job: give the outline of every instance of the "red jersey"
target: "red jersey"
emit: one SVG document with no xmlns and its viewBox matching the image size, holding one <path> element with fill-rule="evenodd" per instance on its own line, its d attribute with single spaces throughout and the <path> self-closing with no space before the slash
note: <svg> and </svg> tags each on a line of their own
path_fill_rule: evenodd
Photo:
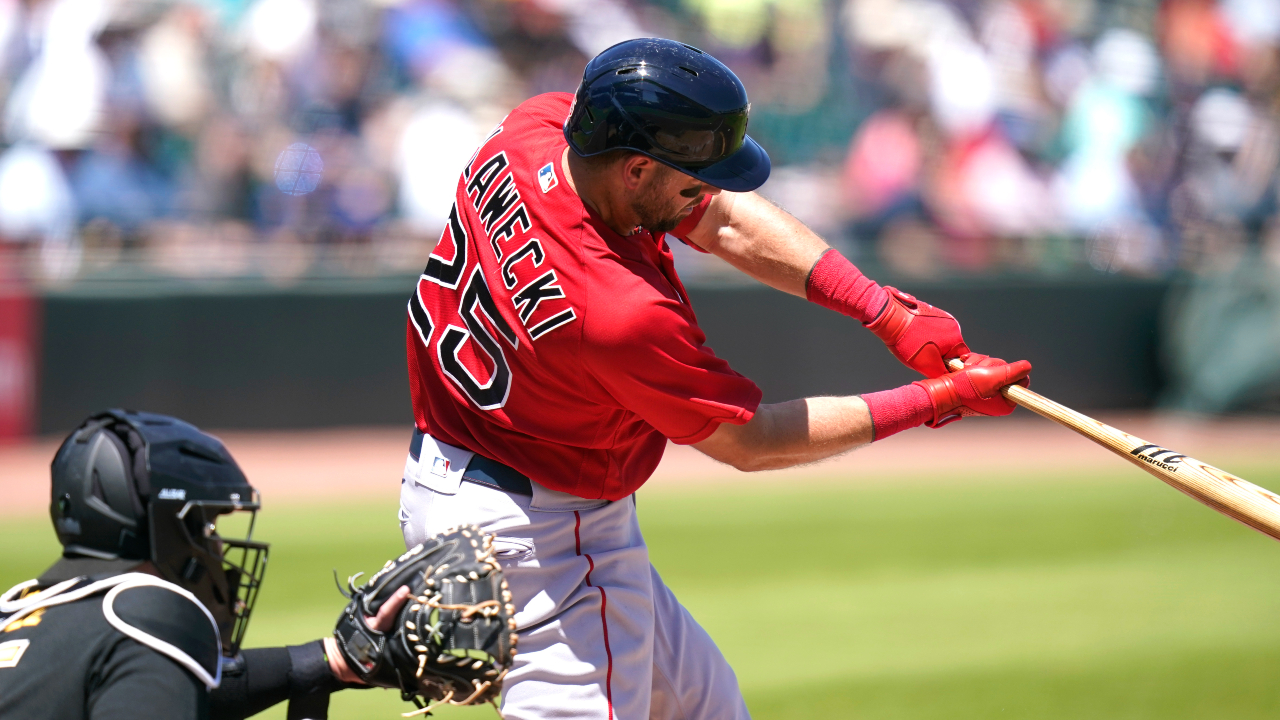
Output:
<svg viewBox="0 0 1280 720">
<path fill-rule="evenodd" d="M 760 390 L 707 348 L 663 235 L 640 231 L 624 238 L 608 228 L 561 177 L 565 140 L 561 131 L 573 97 L 566 92 L 536 96 L 514 109 L 479 148 L 461 174 L 448 223 L 410 300 L 406 343 L 412 400 L 417 428 L 440 440 L 504 463 L 546 487 L 586 498 L 622 499 L 640 487 L 661 460 L 667 438 L 686 445 L 706 439 L 721 422 L 746 423 L 762 399 Z M 706 207 L 706 202 L 675 233 L 691 230 Z"/>
</svg>

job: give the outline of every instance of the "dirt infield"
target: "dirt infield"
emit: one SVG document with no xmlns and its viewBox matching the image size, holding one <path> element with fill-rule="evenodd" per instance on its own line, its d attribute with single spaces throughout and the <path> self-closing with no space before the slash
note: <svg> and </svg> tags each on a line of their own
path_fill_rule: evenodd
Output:
<svg viewBox="0 0 1280 720">
<path fill-rule="evenodd" d="M 1099 446 L 1024 410 L 1003 420 L 970 419 L 941 430 L 917 429 L 822 464 L 782 471 L 745 474 L 718 463 L 687 447 L 671 446 L 647 488 L 668 490 L 712 484 L 781 483 L 819 478 L 824 482 L 884 482 L 935 477 L 945 482 L 947 469 L 971 479 L 985 472 L 1004 475 L 1023 471 L 1032 480 L 1039 468 L 1070 469 L 1117 468 L 1120 461 Z M 348 429 L 219 433 L 267 503 L 329 501 L 352 492 L 364 497 L 396 495 L 407 449 L 409 432 L 402 428 Z M 1138 436 L 1227 469 L 1276 465 L 1280 445 L 1280 419 L 1205 419 L 1152 415 L 1102 416 L 1106 422 Z M 0 516 L 20 516 L 44 512 L 48 502 L 48 466 L 60 439 L 44 439 L 0 447 Z"/>
</svg>

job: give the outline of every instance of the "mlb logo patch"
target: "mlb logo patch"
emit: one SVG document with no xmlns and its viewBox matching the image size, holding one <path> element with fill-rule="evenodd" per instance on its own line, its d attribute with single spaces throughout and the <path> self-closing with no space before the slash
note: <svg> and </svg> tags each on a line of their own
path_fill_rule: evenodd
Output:
<svg viewBox="0 0 1280 720">
<path fill-rule="evenodd" d="M 441 457 L 434 457 L 431 472 L 440 477 L 445 477 L 448 472 L 450 464 L 448 459 Z"/>
<path fill-rule="evenodd" d="M 553 163 L 548 163 L 538 170 L 538 179 L 542 192 L 545 194 L 558 185 L 558 180 L 554 170 Z"/>
</svg>

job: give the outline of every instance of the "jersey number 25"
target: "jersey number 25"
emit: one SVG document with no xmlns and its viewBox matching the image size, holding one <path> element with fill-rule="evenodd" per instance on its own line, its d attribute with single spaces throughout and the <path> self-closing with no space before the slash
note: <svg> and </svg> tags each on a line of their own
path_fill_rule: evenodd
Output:
<svg viewBox="0 0 1280 720">
<path fill-rule="evenodd" d="M 426 347 L 432 348 L 434 323 L 422 300 L 421 293 L 422 281 L 429 281 L 453 292 L 459 298 L 456 313 L 465 327 L 449 324 L 444 327 L 435 345 L 436 354 L 443 373 L 481 410 L 494 410 L 504 406 L 509 395 L 512 380 L 510 368 L 498 339 L 481 319 L 481 313 L 512 350 L 519 349 L 519 338 L 498 310 L 479 263 L 475 263 L 460 294 L 458 288 L 467 265 L 468 239 L 455 205 L 451 210 L 446 234 L 451 236 L 455 250 L 453 260 L 444 260 L 433 252 L 408 304 L 409 315 Z M 494 367 L 486 383 L 479 380 L 458 356 L 467 340 L 474 340 L 477 352 L 485 355 Z"/>
</svg>

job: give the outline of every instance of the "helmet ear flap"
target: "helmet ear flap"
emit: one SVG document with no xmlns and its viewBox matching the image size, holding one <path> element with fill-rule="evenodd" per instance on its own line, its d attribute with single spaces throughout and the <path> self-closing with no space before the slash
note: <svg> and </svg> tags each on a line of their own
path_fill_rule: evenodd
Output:
<svg viewBox="0 0 1280 720">
<path fill-rule="evenodd" d="M 136 429 L 126 423 L 117 423 L 113 428 L 116 434 L 122 441 L 132 462 L 131 468 L 133 481 L 131 489 L 137 499 L 137 503 L 140 513 L 145 511 L 146 503 L 151 493 L 146 441 Z"/>
<path fill-rule="evenodd" d="M 123 439 L 110 429 L 110 423 L 92 422 L 69 438 L 54 461 L 55 496 L 51 511 L 61 541 L 70 553 L 105 558 L 146 559 L 149 555 L 149 543 L 145 504 L 136 487 L 134 477 L 135 453 L 131 452 Z"/>
<path fill-rule="evenodd" d="M 102 473 L 91 472 L 91 482 L 96 481 L 100 483 L 111 507 L 119 510 L 133 521 L 132 525 L 121 529 L 117 542 L 117 552 L 120 557 L 132 559 L 145 559 L 150 556 L 149 530 L 144 500 L 139 494 L 134 473 L 135 455 L 118 434 L 110 429 L 105 429 L 98 434 L 101 438 L 100 452 L 110 454 L 112 464 L 110 477 L 104 477 Z M 116 461 L 122 471 L 116 475 Z"/>
<path fill-rule="evenodd" d="M 146 517 L 145 505 L 137 486 L 136 477 L 137 463 L 139 459 L 145 464 L 145 459 L 137 457 L 138 453 L 133 452 L 123 438 L 109 427 L 99 434 L 101 446 L 98 452 L 115 452 L 104 465 L 109 464 L 110 476 L 105 478 L 97 469 L 98 463 L 94 462 L 94 469 L 91 473 L 91 480 L 102 485 L 101 490 L 110 506 L 119 512 L 128 514 L 136 524 Z"/>
</svg>

